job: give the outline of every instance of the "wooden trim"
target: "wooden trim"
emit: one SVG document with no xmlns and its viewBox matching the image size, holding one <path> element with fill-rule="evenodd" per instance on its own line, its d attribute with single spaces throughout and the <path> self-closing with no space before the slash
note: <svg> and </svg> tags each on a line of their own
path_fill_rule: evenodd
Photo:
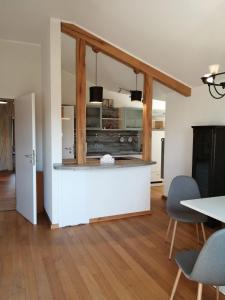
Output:
<svg viewBox="0 0 225 300">
<path fill-rule="evenodd" d="M 143 211 L 131 213 L 115 215 L 111 216 L 101 217 L 95 218 L 91 218 L 89 221 L 89 223 L 95 223 L 108 221 L 117 220 L 133 217 L 149 215 L 151 215 L 151 211 L 149 210 L 147 211 Z"/>
<path fill-rule="evenodd" d="M 61 32 L 70 36 L 78 40 L 82 40 L 86 42 L 86 44 L 109 56 L 126 65 L 144 74 L 148 74 L 155 80 L 166 86 L 171 89 L 185 96 L 191 96 L 191 88 L 183 83 L 177 80 L 165 73 L 153 67 L 152 66 L 141 61 L 127 53 L 109 43 L 73 24 L 61 22 Z"/>
<path fill-rule="evenodd" d="M 37 171 L 36 174 L 36 186 L 37 202 L 37 213 L 43 213 L 44 211 L 44 186 L 43 171 Z"/>
<path fill-rule="evenodd" d="M 86 48 L 86 44 L 84 40 L 78 39 L 76 43 L 76 158 L 77 164 L 86 164 L 86 69 L 85 64 Z"/>
<path fill-rule="evenodd" d="M 144 77 L 144 91 L 143 112 L 143 130 L 142 151 L 142 159 L 146 161 L 150 161 L 151 159 L 151 146 L 152 126 L 152 100 L 153 84 L 153 80 L 150 76 L 145 74 Z"/>
</svg>

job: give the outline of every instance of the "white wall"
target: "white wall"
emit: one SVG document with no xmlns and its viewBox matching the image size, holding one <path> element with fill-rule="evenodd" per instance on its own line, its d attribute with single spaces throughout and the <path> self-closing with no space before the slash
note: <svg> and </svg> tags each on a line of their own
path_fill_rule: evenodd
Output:
<svg viewBox="0 0 225 300">
<path fill-rule="evenodd" d="M 191 175 L 192 169 L 192 144 L 193 132 L 191 126 L 196 125 L 225 125 L 225 100 L 214 100 L 209 94 L 207 86 L 203 85 L 192 89 L 192 97 L 187 98 L 175 93 L 172 93 L 167 96 L 166 109 L 166 133 L 165 140 L 166 138 L 165 151 L 165 194 L 167 195 L 169 186 L 173 177 L 179 175 Z"/>
<path fill-rule="evenodd" d="M 38 45 L 26 43 L 11 41 L 4 40 L 0 40 L 0 97 L 11 98 L 15 98 L 26 93 L 30 92 L 34 92 L 36 95 L 36 135 L 37 157 L 37 169 L 42 171 L 42 111 L 41 78 L 41 47 Z"/>
<path fill-rule="evenodd" d="M 62 70 L 62 102 L 63 104 L 67 104 L 74 105 L 75 101 L 75 96 L 76 91 L 75 82 L 75 75 L 68 72 L 64 70 Z M 131 102 L 129 95 L 124 94 L 110 91 L 104 88 L 103 91 L 103 98 L 110 99 L 114 99 L 114 106 L 119 107 L 123 106 L 136 107 L 143 107 L 142 103 L 135 102 Z M 86 96 L 86 101 L 89 102 L 89 87 L 93 85 L 92 83 L 88 82 L 87 81 Z"/>
<path fill-rule="evenodd" d="M 43 91 L 44 119 L 44 174 L 45 196 L 45 201 L 44 203 L 45 209 L 50 219 L 53 224 L 58 223 L 58 218 L 59 190 L 58 177 L 52 166 L 56 163 L 61 163 L 62 159 L 61 112 L 61 33 L 60 20 L 56 19 L 51 19 L 46 29 L 42 44 L 42 69 Z"/>
<path fill-rule="evenodd" d="M 75 75 L 65 70 L 62 70 L 62 103 L 65 104 L 70 105 L 74 105 L 75 103 L 76 92 L 75 81 Z M 109 99 L 113 99 L 114 101 L 114 106 L 117 107 L 131 107 L 142 108 L 143 104 L 140 102 L 134 101 L 132 102 L 129 95 L 112 91 L 110 91 L 104 88 L 103 91 L 103 98 Z M 165 105 L 161 103 L 165 101 L 156 100 L 153 100 L 153 109 L 165 109 Z M 87 81 L 86 98 L 87 104 L 89 101 L 89 88 L 93 84 Z"/>
<path fill-rule="evenodd" d="M 75 77 L 74 75 L 66 71 L 62 70 L 62 78 L 61 76 L 62 82 L 62 102 L 63 104 L 74 105 L 75 101 L 76 94 Z"/>
</svg>

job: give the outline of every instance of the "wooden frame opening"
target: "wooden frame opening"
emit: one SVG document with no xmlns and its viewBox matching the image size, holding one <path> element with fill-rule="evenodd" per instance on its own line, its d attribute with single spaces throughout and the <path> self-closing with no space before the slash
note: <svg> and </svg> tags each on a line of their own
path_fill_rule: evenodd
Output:
<svg viewBox="0 0 225 300">
<path fill-rule="evenodd" d="M 143 74 L 144 76 L 144 89 L 143 112 L 143 142 L 142 159 L 147 161 L 151 160 L 151 143 L 152 121 L 152 107 L 153 85 L 153 79 L 171 89 L 187 97 L 191 95 L 191 88 L 183 83 L 177 80 L 165 73 L 141 61 L 122 50 L 77 26 L 73 24 L 61 22 L 61 32 L 68 35 L 76 40 L 76 158 L 77 164 L 85 164 L 86 160 L 86 69 L 85 64 L 86 46 L 90 46 L 97 51 L 102 53 L 114 59 Z"/>
</svg>

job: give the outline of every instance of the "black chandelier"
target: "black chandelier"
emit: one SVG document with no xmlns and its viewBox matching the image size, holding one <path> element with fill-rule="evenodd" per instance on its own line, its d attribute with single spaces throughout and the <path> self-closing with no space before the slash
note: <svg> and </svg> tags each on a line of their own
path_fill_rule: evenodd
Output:
<svg viewBox="0 0 225 300">
<path fill-rule="evenodd" d="M 201 79 L 203 83 L 208 85 L 210 95 L 215 99 L 220 99 L 224 97 L 225 95 L 225 81 L 222 80 L 222 75 L 225 75 L 225 72 L 222 72 L 218 73 L 218 70 L 219 66 L 217 65 L 213 65 L 211 66 L 210 67 L 211 71 L 209 74 L 205 74 Z M 216 69 L 216 73 L 215 71 Z"/>
</svg>

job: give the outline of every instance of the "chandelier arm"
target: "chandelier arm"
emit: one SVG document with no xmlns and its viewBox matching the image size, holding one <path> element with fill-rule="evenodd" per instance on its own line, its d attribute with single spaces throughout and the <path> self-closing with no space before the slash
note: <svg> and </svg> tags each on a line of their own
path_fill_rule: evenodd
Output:
<svg viewBox="0 0 225 300">
<path fill-rule="evenodd" d="M 214 89 L 217 93 L 218 95 L 223 96 L 225 95 L 225 94 L 221 94 L 218 90 L 216 86 L 214 84 Z"/>
<path fill-rule="evenodd" d="M 221 73 L 211 74 L 215 76 L 224 75 L 225 73 L 225 72 L 219 72 Z"/>
<path fill-rule="evenodd" d="M 208 83 L 204 83 L 212 86 L 221 86 L 221 84 L 219 83 L 214 83 L 206 82 Z"/>
<path fill-rule="evenodd" d="M 209 92 L 211 96 L 215 99 L 220 99 L 224 97 L 225 95 L 225 94 L 218 97 L 214 96 L 212 93 L 211 89 L 211 85 L 208 85 L 209 89 Z"/>
<path fill-rule="evenodd" d="M 208 78 L 212 78 L 210 77 L 215 78 L 217 76 L 224 75 L 225 73 L 225 72 L 221 72 L 219 73 L 215 73 L 208 76 L 206 77 Z"/>
</svg>

